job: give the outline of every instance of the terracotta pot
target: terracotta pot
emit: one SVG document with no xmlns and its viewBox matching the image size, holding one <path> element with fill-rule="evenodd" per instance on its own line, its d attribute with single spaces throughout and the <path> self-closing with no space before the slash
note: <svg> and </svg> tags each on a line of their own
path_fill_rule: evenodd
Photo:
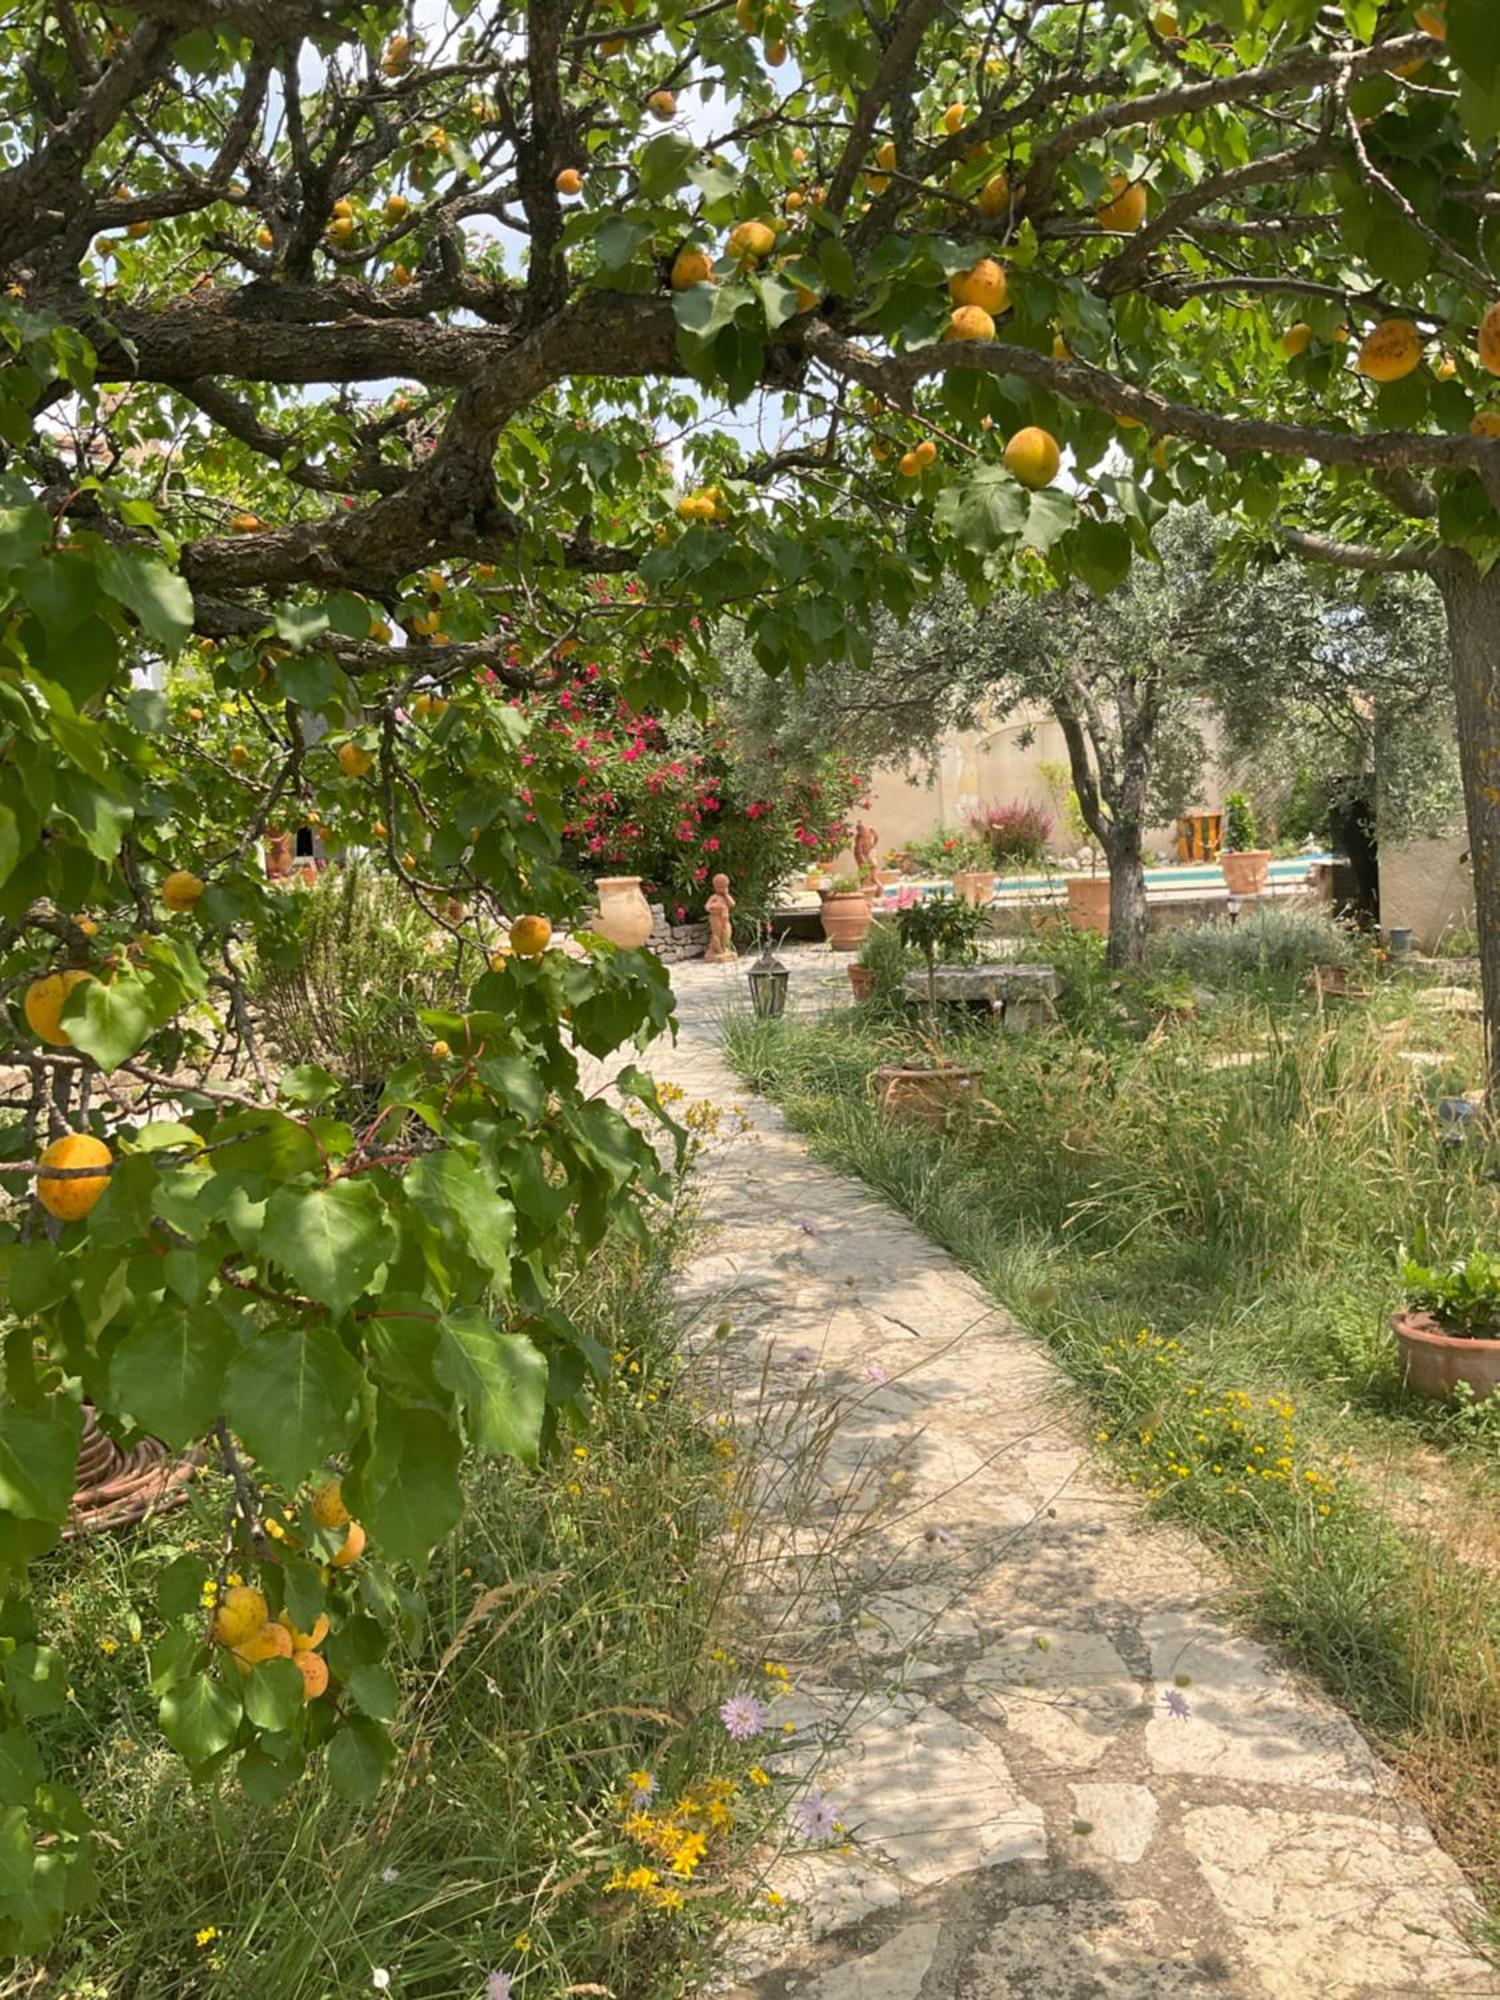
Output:
<svg viewBox="0 0 1500 2000">
<path fill-rule="evenodd" d="M 984 906 L 991 900 L 998 875 L 996 871 L 976 871 L 961 871 L 954 876 L 954 888 L 957 896 L 975 906 Z"/>
<path fill-rule="evenodd" d="M 1219 858 L 1222 871 L 1230 893 L 1239 896 L 1258 896 L 1265 893 L 1269 879 L 1269 868 L 1272 856 L 1269 850 L 1247 850 L 1236 852 L 1222 852 Z"/>
<path fill-rule="evenodd" d="M 889 1122 L 918 1122 L 938 1131 L 944 1127 L 959 1104 L 976 1093 L 979 1071 L 950 1063 L 934 1067 L 916 1069 L 891 1064 L 877 1069 L 873 1078 L 879 1088 L 881 1115 Z"/>
<path fill-rule="evenodd" d="M 290 832 L 266 834 L 263 844 L 267 877 L 272 880 L 282 880 L 290 878 L 294 869 L 294 836 Z"/>
<path fill-rule="evenodd" d="M 833 951 L 853 951 L 858 949 L 870 927 L 871 911 L 868 897 L 862 892 L 824 895 L 821 906 L 821 923 Z"/>
<path fill-rule="evenodd" d="M 639 877 L 596 878 L 595 885 L 599 900 L 599 918 L 593 928 L 622 949 L 637 949 L 644 945 L 651 935 L 653 923 L 650 907 L 641 891 Z"/>
<path fill-rule="evenodd" d="M 875 881 L 877 886 L 884 888 L 897 885 L 902 879 L 901 871 L 894 868 L 883 868 L 875 870 Z"/>
<path fill-rule="evenodd" d="M 875 987 L 875 975 L 871 969 L 852 962 L 847 969 L 850 984 L 856 1001 L 863 1001 L 872 997 Z"/>
<path fill-rule="evenodd" d="M 1500 1339 L 1477 1339 L 1445 1334 L 1428 1312 L 1403 1312 L 1393 1315 L 1392 1324 L 1400 1348 L 1406 1385 L 1414 1393 L 1428 1398 L 1450 1399 L 1459 1383 L 1467 1384 L 1477 1401 L 1485 1399 L 1500 1388 Z"/>
<path fill-rule="evenodd" d="M 1069 876 L 1066 882 L 1069 920 L 1075 928 L 1107 935 L 1109 929 L 1110 881 L 1108 875 L 1101 877 Z"/>
</svg>

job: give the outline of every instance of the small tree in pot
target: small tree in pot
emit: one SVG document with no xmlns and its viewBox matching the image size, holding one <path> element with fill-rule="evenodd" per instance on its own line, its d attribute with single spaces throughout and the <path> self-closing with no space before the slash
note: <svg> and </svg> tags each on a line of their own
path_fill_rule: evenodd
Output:
<svg viewBox="0 0 1500 2000">
<path fill-rule="evenodd" d="M 1257 846 L 1257 824 L 1253 810 L 1244 794 L 1236 791 L 1225 800 L 1223 842 L 1220 859 L 1225 879 L 1232 895 L 1257 896 L 1265 892 L 1269 877 L 1270 852 Z"/>
<path fill-rule="evenodd" d="M 937 1017 L 937 975 L 939 964 L 969 962 L 977 956 L 977 941 L 987 919 L 984 909 L 954 895 L 912 900 L 898 912 L 898 932 L 902 946 L 919 952 L 926 966 L 928 1039 L 932 1060 L 925 1064 L 892 1064 L 877 1070 L 883 1112 L 889 1119 L 913 1118 L 939 1129 L 958 1101 L 976 1088 L 977 1070 L 950 1061 L 943 1052 Z"/>
<path fill-rule="evenodd" d="M 1477 1398 L 1486 1398 L 1500 1388 L 1500 1258 L 1477 1250 L 1441 1268 L 1409 1257 L 1402 1268 L 1408 1308 L 1394 1315 L 1393 1324 L 1401 1354 L 1404 1379 L 1412 1392 L 1425 1397 L 1450 1399 L 1462 1383 Z"/>
</svg>

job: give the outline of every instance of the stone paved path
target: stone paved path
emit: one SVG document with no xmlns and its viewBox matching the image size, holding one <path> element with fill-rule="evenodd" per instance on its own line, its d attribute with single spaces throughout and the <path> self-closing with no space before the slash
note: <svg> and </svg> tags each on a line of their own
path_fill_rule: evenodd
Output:
<svg viewBox="0 0 1500 2000">
<path fill-rule="evenodd" d="M 847 1850 L 783 1855 L 769 1876 L 795 1914 L 752 1934 L 727 1979 L 745 2000 L 1198 2000 L 1396 2000 L 1396 1996 L 1500 1997 L 1500 1976 L 1466 1941 L 1478 1912 L 1455 1867 L 1348 1719 L 1219 1616 L 1223 1582 L 1201 1549 L 1142 1514 L 1093 1464 L 1053 1367 L 945 1254 L 859 1184 L 816 1167 L 772 1107 L 747 1096 L 718 1054 L 716 1020 L 744 994 L 742 970 L 691 965 L 674 971 L 684 1028 L 676 1050 L 653 1049 L 649 1066 L 698 1097 L 746 1106 L 747 1126 L 704 1170 L 705 1238 L 681 1285 L 703 1328 L 728 1319 L 723 1389 L 757 1469 L 762 1633 L 755 1642 L 797 1662 L 799 1718 L 827 1734 L 828 1747 L 810 1777 L 855 1835 Z M 794 954 L 793 1005 L 831 1005 L 846 995 L 841 963 L 809 950 Z"/>
</svg>

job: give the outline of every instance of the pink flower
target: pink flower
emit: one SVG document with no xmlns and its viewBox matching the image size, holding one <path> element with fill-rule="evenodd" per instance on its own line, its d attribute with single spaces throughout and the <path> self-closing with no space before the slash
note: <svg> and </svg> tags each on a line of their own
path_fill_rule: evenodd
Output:
<svg viewBox="0 0 1500 2000">
<path fill-rule="evenodd" d="M 704 851 L 715 852 L 719 850 L 720 844 L 718 838 L 709 838 L 703 842 L 703 847 Z"/>
</svg>

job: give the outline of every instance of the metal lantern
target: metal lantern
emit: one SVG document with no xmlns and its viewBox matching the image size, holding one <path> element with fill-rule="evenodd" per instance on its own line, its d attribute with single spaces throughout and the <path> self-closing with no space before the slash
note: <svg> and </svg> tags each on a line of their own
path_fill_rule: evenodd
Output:
<svg viewBox="0 0 1500 2000">
<path fill-rule="evenodd" d="M 784 1014 L 790 978 L 789 970 L 773 954 L 770 934 L 767 930 L 760 956 L 748 970 L 747 976 L 754 1012 L 757 1017 L 765 1019 L 779 1018 Z"/>
</svg>

